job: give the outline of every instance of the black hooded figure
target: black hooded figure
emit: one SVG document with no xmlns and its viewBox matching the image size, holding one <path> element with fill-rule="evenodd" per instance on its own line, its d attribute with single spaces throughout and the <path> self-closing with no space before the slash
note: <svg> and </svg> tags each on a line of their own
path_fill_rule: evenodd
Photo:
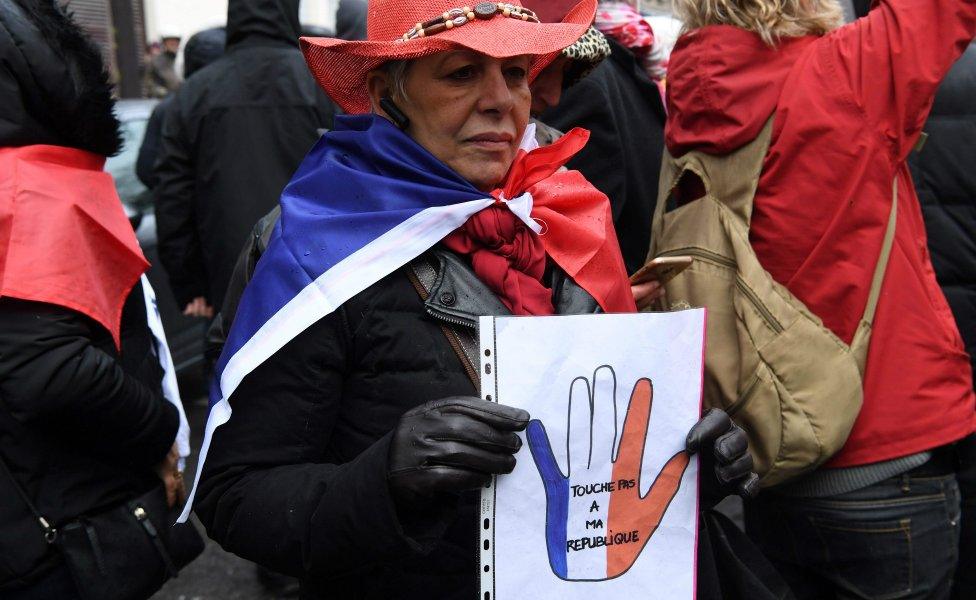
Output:
<svg viewBox="0 0 976 600">
<path fill-rule="evenodd" d="M 332 127 L 333 105 L 311 76 L 298 46 L 299 29 L 299 0 L 229 0 L 225 55 L 188 79 L 177 92 L 163 126 L 162 149 L 154 173 L 158 180 L 155 190 L 159 254 L 179 306 L 184 307 L 201 297 L 218 311 L 235 261 L 253 225 L 278 202 L 280 193 L 322 129 Z"/>
<path fill-rule="evenodd" d="M 136 163 L 136 173 L 141 182 L 152 190 L 158 182 L 154 169 L 160 150 L 162 129 L 166 113 L 173 103 L 174 95 L 171 94 L 162 99 L 153 110 L 147 125 Z M 225 27 L 217 27 L 198 32 L 191 37 L 184 48 L 184 80 L 188 78 L 223 55 L 226 43 Z"/>
</svg>

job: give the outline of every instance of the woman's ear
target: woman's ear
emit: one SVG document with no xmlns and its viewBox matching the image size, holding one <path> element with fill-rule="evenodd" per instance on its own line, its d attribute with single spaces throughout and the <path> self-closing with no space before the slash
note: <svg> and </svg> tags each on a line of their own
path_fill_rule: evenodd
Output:
<svg viewBox="0 0 976 600">
<path fill-rule="evenodd" d="M 382 115 L 387 116 L 380 105 L 380 100 L 385 97 L 389 96 L 391 92 L 388 74 L 380 70 L 374 70 L 367 73 L 366 80 L 367 90 L 373 112 Z"/>
<path fill-rule="evenodd" d="M 396 125 L 400 130 L 406 130 L 410 123 L 409 119 L 390 97 L 392 91 L 387 73 L 379 71 L 371 71 L 367 76 L 367 89 L 370 99 L 371 106 L 374 113 L 385 117 Z"/>
</svg>

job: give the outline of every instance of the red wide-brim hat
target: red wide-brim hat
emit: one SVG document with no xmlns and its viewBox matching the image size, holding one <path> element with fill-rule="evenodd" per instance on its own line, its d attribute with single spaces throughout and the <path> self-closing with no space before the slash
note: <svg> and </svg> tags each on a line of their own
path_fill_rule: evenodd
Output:
<svg viewBox="0 0 976 600">
<path fill-rule="evenodd" d="M 488 19 L 475 18 L 463 24 L 430 35 L 404 40 L 403 36 L 416 26 L 430 21 L 453 9 L 483 10 L 488 5 L 522 7 L 518 0 L 496 3 L 450 0 L 370 0 L 368 5 L 367 36 L 366 41 L 349 41 L 333 38 L 301 38 L 301 46 L 310 70 L 324 91 L 348 114 L 368 113 L 371 109 L 366 83 L 366 73 L 389 61 L 414 59 L 445 51 L 464 48 L 496 58 L 526 55 L 531 56 L 530 79 L 546 66 L 558 53 L 578 40 L 593 22 L 598 0 L 581 0 L 559 23 L 540 23 L 504 16 L 501 12 Z"/>
</svg>

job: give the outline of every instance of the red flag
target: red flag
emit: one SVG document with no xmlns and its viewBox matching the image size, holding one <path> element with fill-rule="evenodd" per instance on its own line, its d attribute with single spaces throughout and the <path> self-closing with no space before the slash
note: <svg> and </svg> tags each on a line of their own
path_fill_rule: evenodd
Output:
<svg viewBox="0 0 976 600">
<path fill-rule="evenodd" d="M 119 348 L 121 312 L 128 294 L 148 266 L 116 192 L 112 177 L 103 171 L 105 157 L 80 150 L 56 146 L 36 145 L 14 148 L 0 148 L 0 296 L 55 304 L 83 313 L 105 327 Z"/>
<path fill-rule="evenodd" d="M 503 193 L 506 198 L 513 198 L 527 190 L 533 197 L 532 217 L 542 224 L 541 238 L 549 255 L 574 281 L 592 295 L 606 312 L 636 312 L 636 307 L 616 236 L 609 202 L 605 194 L 596 189 L 577 171 L 558 170 L 584 147 L 589 137 L 587 129 L 575 128 L 552 144 L 518 156 L 510 170 L 503 188 L 493 194 Z"/>
</svg>

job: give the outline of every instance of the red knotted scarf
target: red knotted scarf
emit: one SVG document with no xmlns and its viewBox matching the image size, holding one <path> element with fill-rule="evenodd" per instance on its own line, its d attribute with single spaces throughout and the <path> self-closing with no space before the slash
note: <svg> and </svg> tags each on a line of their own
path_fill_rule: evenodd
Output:
<svg viewBox="0 0 976 600">
<path fill-rule="evenodd" d="M 462 227 L 445 238 L 443 242 L 451 250 L 469 257 L 476 275 L 496 294 L 514 315 L 545 315 L 554 313 L 550 290 L 542 284 L 546 254 L 578 284 L 593 296 L 605 312 L 637 312 L 615 233 L 610 206 L 606 196 L 594 187 L 577 171 L 558 170 L 587 143 L 589 132 L 577 127 L 551 145 L 528 152 L 519 151 L 502 188 L 492 191 L 492 197 L 510 199 L 529 191 L 533 200 L 532 218 L 542 225 L 543 231 L 538 236 L 501 203 L 477 213 Z"/>
<path fill-rule="evenodd" d="M 105 327 L 119 348 L 121 312 L 128 294 L 148 266 L 116 192 L 112 176 L 103 171 L 104 157 L 80 150 L 54 146 L 36 145 L 16 148 L 0 148 L 0 296 L 4 296 L 59 305 L 83 313 Z"/>
</svg>

